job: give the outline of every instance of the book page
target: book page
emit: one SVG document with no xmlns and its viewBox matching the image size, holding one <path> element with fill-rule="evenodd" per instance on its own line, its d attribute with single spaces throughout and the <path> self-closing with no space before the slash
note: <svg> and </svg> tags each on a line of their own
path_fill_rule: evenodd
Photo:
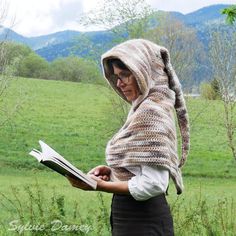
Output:
<svg viewBox="0 0 236 236">
<path fill-rule="evenodd" d="M 64 176 L 66 175 L 74 177 L 79 179 L 86 183 L 95 189 L 96 189 L 97 183 L 95 180 L 91 179 L 93 181 L 90 181 L 90 178 L 85 178 L 72 170 L 68 167 L 57 160 L 55 159 L 53 160 L 47 160 L 42 162 L 42 163 L 50 168 L 55 171 L 63 175 Z"/>
<path fill-rule="evenodd" d="M 39 142 L 42 150 L 43 161 L 51 160 L 55 162 L 60 163 L 61 166 L 66 167 L 68 167 L 65 169 L 69 169 L 81 177 L 81 179 L 85 179 L 90 182 L 90 183 L 94 185 L 97 182 L 91 178 L 86 174 L 84 173 L 80 170 L 74 166 L 53 149 L 45 143 L 44 142 L 40 140 Z"/>
<path fill-rule="evenodd" d="M 35 157 L 40 163 L 43 158 L 42 157 L 42 153 L 39 151 L 35 149 L 33 149 L 29 154 L 34 157 Z"/>
</svg>

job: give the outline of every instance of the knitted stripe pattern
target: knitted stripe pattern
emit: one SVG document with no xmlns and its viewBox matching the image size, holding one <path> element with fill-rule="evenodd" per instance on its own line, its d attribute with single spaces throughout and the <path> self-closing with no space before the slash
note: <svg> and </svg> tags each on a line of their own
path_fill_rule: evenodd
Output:
<svg viewBox="0 0 236 236">
<path fill-rule="evenodd" d="M 111 58 L 118 58 L 126 65 L 133 74 L 137 81 L 141 93 L 137 99 L 133 102 L 126 121 L 122 128 L 116 133 L 108 143 L 106 149 L 106 160 L 108 165 L 112 168 L 112 172 L 116 179 L 123 181 L 128 180 L 133 176 L 125 167 L 143 165 L 160 166 L 169 170 L 170 175 L 175 184 L 178 194 L 182 193 L 183 189 L 183 182 L 180 167 L 184 166 L 189 150 L 189 128 L 188 115 L 180 83 L 170 62 L 170 57 L 167 49 L 157 45 L 147 40 L 139 39 L 133 39 L 118 45 L 110 50 L 102 56 L 103 73 L 108 82 L 119 95 L 128 102 L 123 94 L 112 79 L 112 70 L 108 65 L 107 60 Z M 174 116 L 174 111 L 176 111 L 179 126 L 182 139 L 182 158 L 178 160 L 177 147 L 176 126 Z"/>
</svg>

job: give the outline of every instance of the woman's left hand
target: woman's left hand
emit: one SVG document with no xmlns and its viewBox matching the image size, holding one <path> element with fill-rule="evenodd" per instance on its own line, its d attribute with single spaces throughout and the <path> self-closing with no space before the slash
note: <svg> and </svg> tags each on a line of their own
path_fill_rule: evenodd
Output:
<svg viewBox="0 0 236 236">
<path fill-rule="evenodd" d="M 94 189 L 90 186 L 84 182 L 78 179 L 68 176 L 66 176 L 72 186 L 83 190 L 90 191 L 101 191 L 110 193 L 123 194 L 130 194 L 128 187 L 128 181 L 116 181 L 114 182 L 106 181 L 100 178 L 93 175 L 88 175 L 97 182 L 97 187 L 98 188 Z"/>
<path fill-rule="evenodd" d="M 74 177 L 66 176 L 67 180 L 68 179 L 72 186 L 83 190 L 91 191 L 95 191 L 97 189 L 93 189 L 91 186 L 84 182 L 78 179 L 72 178 Z M 96 181 L 97 181 L 97 187 L 101 185 L 103 181 L 104 183 L 105 181 L 93 175 L 90 175 L 90 177 Z"/>
</svg>

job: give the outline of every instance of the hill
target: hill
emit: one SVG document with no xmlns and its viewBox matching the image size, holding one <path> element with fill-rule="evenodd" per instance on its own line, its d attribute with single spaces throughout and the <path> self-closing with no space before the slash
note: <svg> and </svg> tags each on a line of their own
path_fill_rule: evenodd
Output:
<svg viewBox="0 0 236 236">
<path fill-rule="evenodd" d="M 20 78 L 12 81 L 10 89 L 7 96 L 7 101 L 8 107 L 13 106 L 17 101 L 21 100 L 22 109 L 11 119 L 9 123 L 0 129 L 1 134 L 0 139 L 0 166 L 6 169 L 11 168 L 30 169 L 43 167 L 30 157 L 28 153 L 33 147 L 37 148 L 39 138 L 43 140 L 85 171 L 96 165 L 104 163 L 104 155 L 106 143 L 115 132 L 121 124 L 118 124 L 119 116 L 118 118 L 119 111 L 113 107 L 110 101 L 112 96 L 107 88 L 90 84 L 56 81 L 51 81 Z M 226 142 L 226 137 L 222 121 L 223 107 L 219 101 L 207 101 L 199 99 L 188 99 L 187 101 L 191 122 L 191 150 L 190 155 L 184 170 L 184 175 L 189 176 L 224 177 L 236 177 L 236 165 L 232 158 Z"/>
</svg>

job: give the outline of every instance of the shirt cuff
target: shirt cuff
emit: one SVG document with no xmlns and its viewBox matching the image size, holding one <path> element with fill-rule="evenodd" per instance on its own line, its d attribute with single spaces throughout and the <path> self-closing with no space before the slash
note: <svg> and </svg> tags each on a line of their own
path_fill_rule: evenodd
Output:
<svg viewBox="0 0 236 236">
<path fill-rule="evenodd" d="M 128 182 L 128 188 L 130 193 L 135 200 L 140 201 L 148 200 L 149 198 L 165 193 L 169 182 L 169 175 L 167 170 L 160 170 L 160 171 L 148 167 L 148 169 L 144 169 L 144 173 L 135 176 L 131 178 Z M 150 174 L 151 171 L 151 176 Z M 154 173 L 155 175 L 152 174 Z"/>
</svg>

